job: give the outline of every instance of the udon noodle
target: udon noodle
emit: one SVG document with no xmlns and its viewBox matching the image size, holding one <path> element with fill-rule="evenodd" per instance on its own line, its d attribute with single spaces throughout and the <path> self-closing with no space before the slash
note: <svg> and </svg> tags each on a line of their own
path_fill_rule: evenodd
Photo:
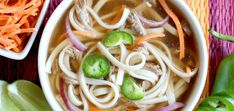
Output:
<svg viewBox="0 0 234 111">
<path fill-rule="evenodd" d="M 150 110 L 161 107 L 175 104 L 181 100 L 180 97 L 188 88 L 191 79 L 198 71 L 196 52 L 190 38 L 191 34 L 185 34 L 185 57 L 179 58 L 179 49 L 177 28 L 172 25 L 170 17 L 165 12 L 158 1 L 142 0 L 79 0 L 74 2 L 74 4 L 70 9 L 65 20 L 65 24 L 66 32 L 58 38 L 59 41 L 52 48 L 46 64 L 46 73 L 50 75 L 50 80 L 53 91 L 56 98 L 64 110 L 82 110 L 86 111 L 91 110 L 115 111 L 136 110 Z M 150 40 L 142 40 L 146 37 L 151 37 Z M 159 37 L 152 37 L 158 34 Z M 108 38 L 108 36 L 113 36 Z M 87 68 L 87 63 L 89 67 Z"/>
</svg>

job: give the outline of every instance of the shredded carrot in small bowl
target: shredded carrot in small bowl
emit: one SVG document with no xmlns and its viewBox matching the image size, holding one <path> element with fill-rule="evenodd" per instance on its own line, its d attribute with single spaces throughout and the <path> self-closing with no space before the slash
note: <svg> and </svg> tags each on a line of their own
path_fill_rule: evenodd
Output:
<svg viewBox="0 0 234 111">
<path fill-rule="evenodd" d="M 40 10 L 43 4 L 43 0 L 0 0 L 0 48 L 13 51 L 16 52 L 21 52 L 27 41 L 32 32 L 34 32 L 35 28 L 34 28 L 37 21 L 38 16 L 40 12 Z"/>
</svg>

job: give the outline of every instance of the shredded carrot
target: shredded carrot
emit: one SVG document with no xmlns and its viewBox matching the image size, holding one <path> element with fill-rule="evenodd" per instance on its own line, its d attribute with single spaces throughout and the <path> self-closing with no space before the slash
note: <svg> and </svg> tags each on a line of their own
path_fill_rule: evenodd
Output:
<svg viewBox="0 0 234 111">
<path fill-rule="evenodd" d="M 137 39 L 135 42 L 138 46 L 139 45 L 143 43 L 144 41 L 154 38 L 161 37 L 165 37 L 165 34 L 159 33 L 152 33 L 148 34 L 138 38 Z"/>
<path fill-rule="evenodd" d="M 179 58 L 182 59 L 184 58 L 185 54 L 185 48 L 184 37 L 184 33 L 180 22 L 178 18 L 175 14 L 169 7 L 165 0 L 159 0 L 159 2 L 164 9 L 167 14 L 171 17 L 174 22 L 176 26 L 179 38 L 180 46 L 180 51 Z"/>
<path fill-rule="evenodd" d="M 34 27 L 38 17 L 39 12 L 43 4 L 43 0 L 0 0 L 0 48 L 6 49 L 7 50 L 11 50 L 15 52 L 19 52 L 23 50 L 24 46 L 26 43 L 30 34 L 35 31 Z"/>
</svg>

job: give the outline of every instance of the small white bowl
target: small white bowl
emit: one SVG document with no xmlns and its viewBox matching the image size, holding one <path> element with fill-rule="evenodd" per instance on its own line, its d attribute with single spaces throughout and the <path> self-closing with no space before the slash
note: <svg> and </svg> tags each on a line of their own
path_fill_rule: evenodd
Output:
<svg viewBox="0 0 234 111">
<path fill-rule="evenodd" d="M 199 71 L 197 75 L 196 75 L 190 93 L 186 95 L 185 104 L 187 105 L 181 110 L 186 111 L 192 111 L 197 103 L 202 93 L 205 84 L 208 68 L 208 53 L 205 41 L 203 32 L 198 21 L 193 13 L 187 5 L 183 0 L 168 0 L 173 7 L 188 21 L 194 34 L 195 39 L 198 52 L 199 59 L 198 64 L 199 62 Z M 49 44 L 52 43 L 51 37 L 52 38 L 58 37 L 59 32 L 60 34 L 64 29 L 64 18 L 66 13 L 67 15 L 67 10 L 69 9 L 73 2 L 73 0 L 64 0 L 58 7 L 52 15 L 49 20 L 43 32 L 39 48 L 38 61 L 39 76 L 42 88 L 44 92 L 45 96 L 53 110 L 57 111 L 61 111 L 63 110 L 59 104 L 56 100 L 51 87 L 49 80 L 48 75 L 45 71 L 45 67 L 46 61 L 48 57 Z"/>
<path fill-rule="evenodd" d="M 29 52 L 36 37 L 40 27 L 43 21 L 45 15 L 47 11 L 49 5 L 49 1 L 51 0 L 45 0 L 39 16 L 36 24 L 35 27 L 36 30 L 33 32 L 29 38 L 29 39 L 26 45 L 22 51 L 18 53 L 11 51 L 10 51 L 3 49 L 0 48 L 0 55 L 5 57 L 8 58 L 16 60 L 21 60 L 25 58 Z"/>
</svg>

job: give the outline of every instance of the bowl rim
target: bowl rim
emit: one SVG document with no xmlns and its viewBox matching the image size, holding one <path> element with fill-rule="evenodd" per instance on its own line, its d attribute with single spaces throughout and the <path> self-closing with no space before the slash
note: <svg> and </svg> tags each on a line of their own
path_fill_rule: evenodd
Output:
<svg viewBox="0 0 234 111">
<path fill-rule="evenodd" d="M 188 19 L 188 23 L 190 24 L 192 31 L 193 29 L 194 36 L 196 39 L 197 44 L 199 43 L 199 45 L 197 45 L 198 51 L 197 49 L 199 56 L 199 64 L 200 64 L 199 68 L 199 72 L 196 78 L 199 80 L 196 80 L 194 84 L 195 84 L 194 87 L 191 92 L 190 97 L 186 102 L 190 103 L 190 105 L 187 105 L 183 108 L 181 109 L 184 111 L 193 111 L 198 102 L 202 94 L 203 90 L 205 86 L 208 70 L 208 65 L 209 61 L 207 44 L 206 43 L 204 33 L 201 27 L 200 23 L 195 15 L 187 4 L 184 0 L 167 0 L 174 4 L 175 5 L 177 5 L 178 10 L 184 13 L 182 13 L 182 14 L 187 21 Z M 184 14 L 186 13 L 187 15 Z"/>
<path fill-rule="evenodd" d="M 192 93 L 189 98 L 187 102 L 190 104 L 185 106 L 182 110 L 184 111 L 188 111 L 193 110 L 193 109 L 196 105 L 202 93 L 203 89 L 204 88 L 208 70 L 208 52 L 206 44 L 204 37 L 204 34 L 200 25 L 196 17 L 186 3 L 182 0 L 169 0 L 172 4 L 176 5 L 176 8 L 183 13 L 182 13 L 191 26 L 195 36 L 196 40 L 199 44 L 197 46 L 199 50 L 198 50 L 200 62 L 199 73 L 197 76 L 198 80 L 196 80 Z M 41 39 L 39 47 L 38 58 L 38 64 L 39 76 L 42 88 L 43 91 L 48 102 L 52 108 L 53 109 L 57 111 L 63 110 L 59 104 L 56 100 L 52 91 L 51 88 L 48 76 L 45 71 L 45 67 L 46 61 L 48 57 L 48 50 L 49 42 L 53 34 L 54 28 L 55 27 L 62 16 L 66 11 L 69 7 L 73 0 L 66 0 L 61 3 L 56 9 L 49 19 L 44 29 Z"/>
<path fill-rule="evenodd" d="M 9 51 L 4 49 L 1 49 L 0 47 L 0 56 L 2 56 L 10 59 L 17 60 L 21 60 L 25 58 L 28 54 L 34 42 L 40 28 L 42 24 L 46 13 L 49 5 L 50 0 L 44 0 L 43 5 L 41 9 L 40 14 L 39 14 L 37 22 L 35 26 L 35 30 L 31 35 L 29 38 L 29 41 L 28 39 L 27 43 L 22 51 L 18 53 L 14 52 L 10 50 Z"/>
</svg>

